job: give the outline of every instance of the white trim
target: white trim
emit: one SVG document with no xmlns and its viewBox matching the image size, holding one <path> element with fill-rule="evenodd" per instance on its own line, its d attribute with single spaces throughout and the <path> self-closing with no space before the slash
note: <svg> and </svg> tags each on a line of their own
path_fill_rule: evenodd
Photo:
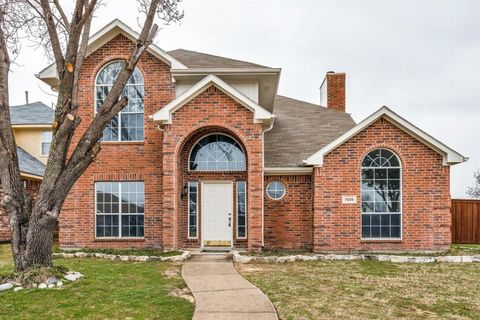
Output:
<svg viewBox="0 0 480 320">
<path fill-rule="evenodd" d="M 431 148 L 443 156 L 443 165 L 448 166 L 464 162 L 469 159 L 460 154 L 434 138 L 395 113 L 390 109 L 388 107 L 384 106 L 362 121 L 357 125 L 327 145 L 303 161 L 307 165 L 322 166 L 324 156 L 326 155 L 372 124 L 372 123 L 381 118 L 385 119 Z"/>
<path fill-rule="evenodd" d="M 269 182 L 266 188 L 266 193 L 269 198 L 274 201 L 278 201 L 284 198 L 287 192 L 285 184 L 282 181 L 278 180 L 274 180 L 270 182 Z M 280 183 L 283 187 L 283 194 L 282 196 L 278 198 L 274 198 L 271 196 L 270 195 L 268 191 L 269 186 L 273 183 L 274 183 L 276 182 Z"/>
<path fill-rule="evenodd" d="M 213 74 L 222 75 L 228 75 L 232 74 L 241 75 L 259 75 L 257 74 L 266 75 L 279 75 L 281 72 L 281 68 L 271 68 L 265 67 L 263 68 L 260 67 L 256 68 L 200 68 L 176 69 L 172 68 L 171 71 L 173 77 L 180 76 L 193 76 Z"/>
<path fill-rule="evenodd" d="M 90 36 L 86 56 L 90 55 L 107 43 L 112 39 L 119 34 L 122 34 L 130 40 L 135 41 L 139 38 L 139 33 L 135 31 L 119 19 L 114 19 L 94 34 Z M 177 69 L 187 69 L 187 67 L 156 45 L 153 42 L 147 49 L 151 54 L 166 63 L 172 68 Z M 44 79 L 58 79 L 58 78 L 55 62 L 39 72 L 36 76 L 43 81 L 49 83 Z"/>
<path fill-rule="evenodd" d="M 175 99 L 149 117 L 155 121 L 158 121 L 164 124 L 172 124 L 172 114 L 186 104 L 209 87 L 213 85 L 242 105 L 254 113 L 254 118 L 255 122 L 272 121 L 274 116 L 268 111 L 225 82 L 218 77 L 212 74 L 211 74 L 206 77 L 184 92 Z"/>
<path fill-rule="evenodd" d="M 313 173 L 313 167 L 265 167 L 264 170 L 264 175 L 268 176 L 283 175 L 308 175 Z"/>
<path fill-rule="evenodd" d="M 360 229 L 361 241 L 403 241 L 403 164 L 401 159 L 395 151 L 385 147 L 379 147 L 368 151 L 361 160 L 363 165 L 363 160 L 373 151 L 381 149 L 387 150 L 391 152 L 397 159 L 399 166 L 391 167 L 365 167 L 361 166 L 360 171 Z M 363 212 L 362 206 L 363 204 L 363 170 L 376 169 L 400 169 L 399 184 L 400 198 L 399 203 L 400 205 L 399 212 Z M 362 218 L 364 214 L 368 214 L 372 215 L 379 214 L 400 214 L 400 237 L 394 237 L 386 238 L 382 237 L 372 238 L 363 238 L 363 227 Z M 390 179 L 386 179 L 387 181 Z"/>
<path fill-rule="evenodd" d="M 237 139 L 232 136 L 231 135 L 220 132 L 209 133 L 204 135 L 195 141 L 189 152 L 187 162 L 188 160 L 188 166 L 187 164 L 188 170 L 186 171 L 191 172 L 204 172 L 208 173 L 217 172 L 245 172 L 248 170 L 247 165 L 248 165 L 247 160 L 247 155 L 241 144 Z M 193 150 L 200 141 L 207 137 L 213 135 L 222 135 L 230 138 L 237 143 L 245 158 L 245 169 L 243 170 L 191 170 L 190 167 L 190 161 Z"/>
<path fill-rule="evenodd" d="M 144 142 L 145 140 L 145 93 L 145 89 L 144 76 L 140 69 L 137 66 L 135 69 L 139 72 L 142 78 L 142 83 L 136 83 L 132 84 L 126 83 L 124 88 L 131 86 L 143 86 L 143 112 L 128 112 L 124 113 L 123 110 L 119 111 L 116 115 L 118 116 L 118 140 L 101 140 L 101 143 L 110 142 L 108 143 L 127 142 Z M 122 140 L 122 114 L 142 114 L 143 118 L 143 140 Z M 93 93 L 94 99 L 94 106 L 93 104 L 94 112 L 94 118 L 97 114 L 97 87 L 110 87 L 109 93 L 114 84 L 104 84 L 98 85 L 97 82 L 99 74 L 108 66 L 116 62 L 126 62 L 122 60 L 116 59 L 105 63 L 97 72 L 95 76 Z"/>
</svg>

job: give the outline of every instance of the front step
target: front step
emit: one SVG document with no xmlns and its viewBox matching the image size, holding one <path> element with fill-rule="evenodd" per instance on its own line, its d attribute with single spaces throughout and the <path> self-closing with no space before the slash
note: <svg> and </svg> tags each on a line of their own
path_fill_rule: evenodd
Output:
<svg viewBox="0 0 480 320">
<path fill-rule="evenodd" d="M 229 247 L 219 247 L 209 246 L 205 246 L 200 248 L 200 252 L 203 253 L 220 253 L 224 254 L 227 253 L 231 253 L 232 249 Z"/>
</svg>

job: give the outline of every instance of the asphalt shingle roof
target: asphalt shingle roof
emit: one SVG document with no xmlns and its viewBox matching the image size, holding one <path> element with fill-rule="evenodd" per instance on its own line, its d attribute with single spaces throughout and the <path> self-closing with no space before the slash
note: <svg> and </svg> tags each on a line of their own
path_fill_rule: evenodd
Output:
<svg viewBox="0 0 480 320">
<path fill-rule="evenodd" d="M 169 51 L 168 53 L 183 64 L 190 68 L 270 68 L 265 66 L 249 62 L 227 58 L 199 52 L 182 49 L 176 49 L 178 50 Z"/>
<path fill-rule="evenodd" d="M 33 156 L 20 147 L 17 146 L 17 152 L 19 160 L 19 168 L 22 173 L 25 173 L 38 176 L 43 176 L 45 171 L 45 165 Z"/>
<path fill-rule="evenodd" d="M 15 106 L 10 106 L 11 125 L 39 125 L 52 124 L 54 117 L 54 110 L 41 102 L 33 102 L 33 103 Z"/>
<path fill-rule="evenodd" d="M 276 117 L 273 128 L 265 133 L 265 167 L 292 167 L 301 166 L 304 159 L 316 152 L 329 143 L 356 125 L 349 114 L 306 102 L 282 96 L 277 95 L 274 106 L 273 113 Z"/>
</svg>

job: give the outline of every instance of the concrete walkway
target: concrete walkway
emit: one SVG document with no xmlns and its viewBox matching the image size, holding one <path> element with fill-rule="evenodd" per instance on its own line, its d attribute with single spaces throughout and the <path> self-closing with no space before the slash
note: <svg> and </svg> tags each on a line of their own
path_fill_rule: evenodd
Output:
<svg viewBox="0 0 480 320">
<path fill-rule="evenodd" d="M 215 319 L 230 320 L 255 319 L 264 320 L 277 320 L 278 318 L 275 310 L 271 302 L 262 291 L 239 275 L 233 266 L 230 256 L 222 254 L 196 254 L 184 263 L 182 270 L 182 276 L 195 297 L 196 307 L 193 318 L 195 320 L 211 320 Z"/>
</svg>

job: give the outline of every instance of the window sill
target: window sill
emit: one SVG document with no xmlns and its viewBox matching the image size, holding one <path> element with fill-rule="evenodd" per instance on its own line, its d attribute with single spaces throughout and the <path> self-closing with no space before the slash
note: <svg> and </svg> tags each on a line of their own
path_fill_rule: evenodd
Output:
<svg viewBox="0 0 480 320">
<path fill-rule="evenodd" d="M 360 242 L 363 243 L 398 243 L 402 243 L 403 241 L 403 239 L 392 239 L 384 238 L 381 238 L 377 239 L 361 239 Z"/>
<path fill-rule="evenodd" d="M 117 238 L 113 237 L 109 238 L 105 237 L 107 238 L 95 238 L 94 242 L 144 242 L 146 238 L 142 237 L 131 237 Z"/>
</svg>

